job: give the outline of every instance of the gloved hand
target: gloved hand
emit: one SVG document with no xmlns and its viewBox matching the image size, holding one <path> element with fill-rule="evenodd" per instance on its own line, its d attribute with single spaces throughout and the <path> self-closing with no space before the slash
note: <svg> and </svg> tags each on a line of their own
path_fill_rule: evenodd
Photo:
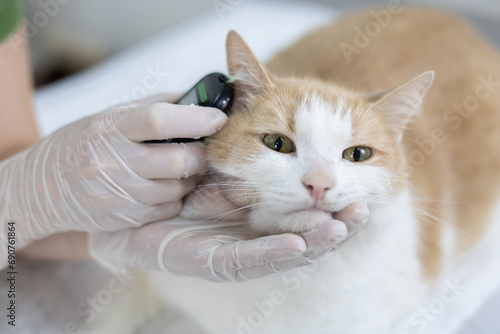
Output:
<svg viewBox="0 0 500 334">
<path fill-rule="evenodd" d="M 0 262 L 5 260 L 7 221 L 16 222 L 16 247 L 20 249 L 31 241 L 56 233 L 70 230 L 89 231 L 124 229 L 174 217 L 182 207 L 181 198 L 195 186 L 196 179 L 189 177 L 206 171 L 204 147 L 202 143 L 170 144 L 146 144 L 141 142 L 148 140 L 181 137 L 197 138 L 210 135 L 218 131 L 226 122 L 227 116 L 217 109 L 193 106 L 184 106 L 162 103 L 150 104 L 154 101 L 150 99 L 116 107 L 96 115 L 79 120 L 58 130 L 33 147 L 0 163 L 0 236 Z"/>
<path fill-rule="evenodd" d="M 104 265 L 115 270 L 152 269 L 170 272 L 181 275 L 196 277 L 212 281 L 242 281 L 301 266 L 310 263 L 319 257 L 332 250 L 355 233 L 368 219 L 368 209 L 364 203 L 355 203 L 338 213 L 343 221 L 335 220 L 322 224 L 315 229 L 298 235 L 290 233 L 260 237 L 250 231 L 245 221 L 213 224 L 201 221 L 191 221 L 180 218 L 146 225 L 139 228 L 112 232 L 98 232 L 90 234 L 90 251 L 92 256 Z"/>
</svg>

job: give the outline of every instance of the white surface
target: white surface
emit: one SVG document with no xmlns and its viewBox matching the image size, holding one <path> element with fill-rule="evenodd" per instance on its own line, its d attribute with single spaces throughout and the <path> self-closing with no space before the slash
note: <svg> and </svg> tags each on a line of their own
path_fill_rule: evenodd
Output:
<svg viewBox="0 0 500 334">
<path fill-rule="evenodd" d="M 500 252 L 500 246 L 498 242 L 500 235 L 498 229 L 490 232 L 492 237 L 473 250 L 463 255 L 423 301 L 415 311 L 413 321 L 408 317 L 400 322 L 400 326 L 390 334 L 412 334 L 416 333 L 435 334 L 457 333 L 469 321 L 474 322 L 475 314 L 489 298 L 500 289 L 500 260 L 497 256 Z M 477 332 L 476 334 L 500 333 L 500 328 L 496 327 L 499 319 L 485 319 L 491 323 L 482 324 L 486 331 Z M 459 286 L 455 293 L 448 286 Z M 427 310 L 427 320 L 424 313 L 423 309 Z M 496 218 L 497 228 L 500 221 Z"/>
<path fill-rule="evenodd" d="M 265 61 L 277 51 L 289 44 L 308 31 L 329 21 L 335 14 L 333 8 L 312 3 L 243 1 L 221 18 L 214 9 L 181 24 L 172 29 L 89 70 L 43 88 L 38 91 L 35 99 L 36 113 L 41 132 L 45 135 L 68 123 L 85 116 L 90 115 L 120 102 L 128 102 L 131 94 L 141 98 L 143 92 L 149 95 L 159 92 L 181 92 L 186 90 L 205 74 L 214 71 L 226 72 L 224 43 L 227 32 L 231 29 L 237 30 L 252 48 L 260 60 Z M 408 321 L 403 321 L 401 330 L 396 334 L 411 333 L 452 333 L 479 307 L 498 285 L 500 274 L 500 265 L 495 256 L 499 252 L 490 246 L 487 251 L 482 250 L 471 254 L 463 262 L 469 265 L 459 267 L 449 278 L 450 282 L 458 277 L 459 282 L 467 286 L 456 302 L 446 305 L 446 309 L 434 320 L 429 323 L 426 331 L 418 331 L 418 327 L 411 326 Z M 156 70 L 168 72 L 168 76 L 159 78 L 156 87 L 148 87 L 156 82 L 149 73 Z M 439 286 L 422 305 L 427 307 L 441 292 L 444 286 Z"/>
</svg>

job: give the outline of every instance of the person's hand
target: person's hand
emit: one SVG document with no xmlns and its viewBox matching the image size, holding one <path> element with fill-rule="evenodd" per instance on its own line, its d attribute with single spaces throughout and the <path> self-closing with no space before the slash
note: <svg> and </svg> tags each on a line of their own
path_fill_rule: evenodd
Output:
<svg viewBox="0 0 500 334">
<path fill-rule="evenodd" d="M 214 224 L 201 221 L 190 221 L 179 218 L 173 220 L 149 224 L 137 229 L 131 229 L 113 232 L 97 232 L 90 235 L 90 251 L 92 256 L 103 265 L 114 270 L 140 270 L 149 269 L 160 270 L 186 276 L 190 276 L 212 281 L 243 281 L 290 269 L 308 264 L 337 247 L 355 233 L 368 220 L 368 209 L 364 203 L 355 203 L 337 214 L 342 220 L 334 220 L 319 226 L 315 229 L 298 235 L 289 233 L 260 237 L 251 231 L 247 222 L 222 222 Z"/>
<path fill-rule="evenodd" d="M 170 138 L 198 138 L 213 134 L 224 126 L 228 116 L 217 109 L 193 106 L 184 106 L 161 103 L 151 104 L 152 99 L 147 100 L 116 107 L 93 116 L 85 118 L 61 128 L 33 147 L 0 163 L 0 218 L 2 222 L 1 238 L 5 239 L 3 226 L 9 221 L 16 221 L 16 246 L 21 247 L 32 241 L 55 233 L 72 230 L 83 231 L 116 230 L 133 227 L 173 217 L 178 213 L 182 206 L 181 198 L 195 186 L 196 180 L 192 176 L 206 171 L 204 144 L 197 142 L 182 144 L 147 144 L 142 141 Z"/>
</svg>

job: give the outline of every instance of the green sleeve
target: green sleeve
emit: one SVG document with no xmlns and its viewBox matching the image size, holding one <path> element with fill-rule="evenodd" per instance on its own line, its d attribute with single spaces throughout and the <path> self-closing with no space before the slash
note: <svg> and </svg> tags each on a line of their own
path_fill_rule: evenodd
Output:
<svg viewBox="0 0 500 334">
<path fill-rule="evenodd" d="M 0 41 L 4 40 L 7 37 L 15 30 L 19 23 L 22 17 L 22 8 L 19 0 L 0 0 Z"/>
</svg>

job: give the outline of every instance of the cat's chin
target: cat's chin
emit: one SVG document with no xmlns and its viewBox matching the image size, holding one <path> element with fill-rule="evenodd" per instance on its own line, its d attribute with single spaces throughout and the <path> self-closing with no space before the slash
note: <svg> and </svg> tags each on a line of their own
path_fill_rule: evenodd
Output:
<svg viewBox="0 0 500 334">
<path fill-rule="evenodd" d="M 304 209 L 291 212 L 285 216 L 283 220 L 279 224 L 279 228 L 284 232 L 288 232 L 297 233 L 309 231 L 321 224 L 334 220 L 333 216 L 334 212 L 324 210 L 316 209 Z"/>
<path fill-rule="evenodd" d="M 258 233 L 265 235 L 284 233 L 300 233 L 310 231 L 325 223 L 332 223 L 337 227 L 336 229 L 339 235 L 347 233 L 347 226 L 342 222 L 335 218 L 335 214 L 343 209 L 332 211 L 312 207 L 292 211 L 277 213 L 273 213 L 266 210 L 252 210 L 249 218 L 253 229 Z"/>
</svg>

